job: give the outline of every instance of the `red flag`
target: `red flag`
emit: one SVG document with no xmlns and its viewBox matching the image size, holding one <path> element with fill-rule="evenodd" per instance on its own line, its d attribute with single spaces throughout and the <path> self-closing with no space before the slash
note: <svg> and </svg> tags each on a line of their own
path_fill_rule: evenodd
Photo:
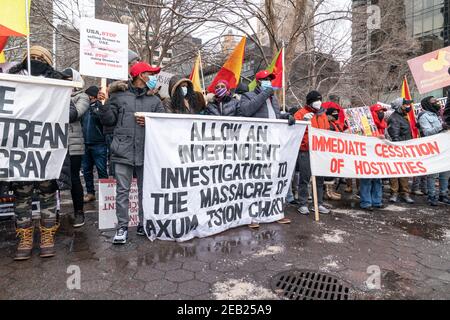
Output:
<svg viewBox="0 0 450 320">
<path fill-rule="evenodd" d="M 419 134 L 418 129 L 416 125 L 416 119 L 413 105 L 411 109 L 411 110 L 408 114 L 409 121 L 413 138 L 418 138 Z M 412 100 L 411 97 L 409 87 L 406 76 L 405 74 L 404 79 L 402 85 L 402 97 L 407 100 Z"/>
</svg>

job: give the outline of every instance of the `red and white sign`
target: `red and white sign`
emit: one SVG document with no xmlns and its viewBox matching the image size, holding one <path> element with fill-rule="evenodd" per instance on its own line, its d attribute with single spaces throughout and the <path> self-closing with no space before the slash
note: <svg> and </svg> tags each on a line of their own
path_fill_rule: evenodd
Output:
<svg viewBox="0 0 450 320">
<path fill-rule="evenodd" d="M 88 19 L 86 18 L 81 20 L 80 31 L 80 73 L 84 75 L 103 78 L 117 79 L 128 80 L 128 25 L 95 19 Z"/>
<path fill-rule="evenodd" d="M 341 133 L 325 130 L 310 128 L 309 142 L 312 174 L 316 176 L 355 178 L 379 178 L 420 176 L 443 172 L 450 171 L 450 131 L 432 136 L 400 142 L 392 142 L 384 139 Z"/>
<path fill-rule="evenodd" d="M 99 230 L 111 229 L 115 229 L 118 223 L 116 215 L 116 183 L 115 179 L 99 179 Z M 133 227 L 138 225 L 139 221 L 138 213 L 139 209 L 138 204 L 138 192 L 136 179 L 133 179 L 129 196 L 129 227 Z"/>
</svg>

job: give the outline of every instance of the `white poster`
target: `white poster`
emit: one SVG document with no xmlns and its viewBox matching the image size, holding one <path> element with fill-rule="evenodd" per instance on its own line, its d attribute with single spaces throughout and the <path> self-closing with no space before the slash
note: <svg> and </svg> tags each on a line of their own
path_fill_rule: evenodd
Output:
<svg viewBox="0 0 450 320">
<path fill-rule="evenodd" d="M 159 95 L 164 98 L 170 97 L 169 88 L 169 82 L 170 80 L 173 76 L 173 74 L 167 72 L 161 71 L 157 76 L 157 88 L 160 87 L 161 87 L 159 90 Z"/>
<path fill-rule="evenodd" d="M 72 82 L 14 75 L 0 74 L 0 181 L 39 181 L 59 178 L 60 173 L 67 150 L 70 97 L 72 90 Z"/>
<path fill-rule="evenodd" d="M 144 211 L 144 226 L 149 239 L 185 241 L 195 237 L 204 237 L 222 232 L 228 229 L 252 223 L 269 223 L 283 218 L 285 199 L 295 165 L 300 144 L 306 128 L 305 121 L 289 127 L 286 120 L 227 117 L 186 116 L 146 113 L 146 124 L 143 201 Z"/>
<path fill-rule="evenodd" d="M 116 183 L 115 179 L 99 179 L 99 193 L 98 197 L 99 201 L 99 214 L 98 218 L 100 230 L 111 229 L 116 229 L 118 221 L 116 214 Z M 129 227 L 137 226 L 139 222 L 138 211 L 138 193 L 136 179 L 133 179 L 129 196 Z"/>
<path fill-rule="evenodd" d="M 80 73 L 84 75 L 103 78 L 128 80 L 128 25 L 101 20 L 85 18 L 81 20 L 80 29 Z"/>
<path fill-rule="evenodd" d="M 340 133 L 322 129 L 311 128 L 309 137 L 311 168 L 312 174 L 318 176 L 354 178 L 375 178 L 410 177 L 426 175 L 443 172 L 450 170 L 450 132 L 443 133 L 423 138 L 399 142 L 392 142 L 388 140 L 351 134 Z"/>
</svg>

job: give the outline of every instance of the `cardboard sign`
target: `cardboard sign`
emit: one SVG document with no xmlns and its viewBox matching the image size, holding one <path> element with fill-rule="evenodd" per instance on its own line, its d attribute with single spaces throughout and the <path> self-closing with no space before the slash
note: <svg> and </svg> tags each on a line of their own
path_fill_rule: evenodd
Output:
<svg viewBox="0 0 450 320">
<path fill-rule="evenodd" d="M 128 25 L 115 23 L 96 19 L 88 19 L 86 18 L 81 20 L 80 31 L 80 73 L 83 75 L 104 78 L 128 80 Z"/>
<path fill-rule="evenodd" d="M 157 87 L 161 87 L 161 90 L 160 88 L 159 93 L 162 98 L 166 98 L 170 97 L 169 88 L 169 82 L 170 80 L 173 76 L 173 74 L 167 72 L 161 71 L 157 76 Z"/>
<path fill-rule="evenodd" d="M 450 85 L 450 77 L 448 70 L 450 66 L 450 47 L 446 47 L 410 60 L 408 62 L 411 71 L 420 94 L 424 94 Z"/>
<path fill-rule="evenodd" d="M 99 227 L 100 230 L 113 229 L 117 228 L 118 221 L 116 215 L 116 183 L 115 179 L 99 179 Z M 139 211 L 137 182 L 136 179 L 133 179 L 129 196 L 129 227 L 137 226 L 139 223 L 138 211 Z"/>
</svg>

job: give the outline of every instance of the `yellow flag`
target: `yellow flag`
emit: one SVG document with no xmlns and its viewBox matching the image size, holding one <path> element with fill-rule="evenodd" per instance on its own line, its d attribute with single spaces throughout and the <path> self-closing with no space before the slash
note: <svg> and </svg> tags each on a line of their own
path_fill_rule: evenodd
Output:
<svg viewBox="0 0 450 320">
<path fill-rule="evenodd" d="M 26 0 L 0 0 L 0 36 L 25 36 L 29 35 L 29 30 L 27 27 L 26 4 Z M 31 5 L 31 0 L 28 0 L 28 13 Z"/>
<path fill-rule="evenodd" d="M 190 76 L 190 80 L 192 81 L 194 89 L 194 91 L 201 92 L 202 92 L 202 89 L 200 79 L 200 52 L 196 59 L 193 70 L 192 71 Z"/>
<path fill-rule="evenodd" d="M 7 62 L 6 61 L 6 59 L 3 51 L 2 53 L 1 51 L 0 56 L 0 64 Z"/>
</svg>

